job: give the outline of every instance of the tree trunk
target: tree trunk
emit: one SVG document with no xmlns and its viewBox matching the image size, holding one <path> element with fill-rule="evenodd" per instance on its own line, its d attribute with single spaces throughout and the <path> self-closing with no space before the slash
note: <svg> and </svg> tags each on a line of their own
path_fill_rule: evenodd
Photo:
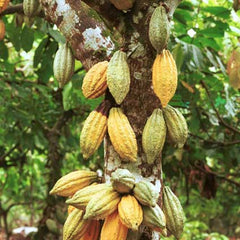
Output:
<svg viewBox="0 0 240 240">
<path fill-rule="evenodd" d="M 131 82 L 130 91 L 121 106 L 131 125 L 136 135 L 138 146 L 138 158 L 137 163 L 129 163 L 121 162 L 120 158 L 113 148 L 108 136 L 106 136 L 104 143 L 105 153 L 105 180 L 109 181 L 111 173 L 120 167 L 129 169 L 135 175 L 137 180 L 139 180 L 144 177 L 156 185 L 159 190 L 159 205 L 161 205 L 161 199 L 162 179 L 161 154 L 155 164 L 147 164 L 145 155 L 142 148 L 141 140 L 143 128 L 148 118 L 152 113 L 155 108 L 161 107 L 160 102 L 153 92 L 151 85 L 151 70 L 154 59 L 156 55 L 156 51 L 151 46 L 148 39 L 148 27 L 150 18 L 154 9 L 159 3 L 159 1 L 150 0 L 140 0 L 136 1 L 133 8 L 129 11 L 125 12 L 117 10 L 108 0 L 95 0 L 73 1 L 75 0 L 62 1 L 54 0 L 50 2 L 47 0 L 40 0 L 44 8 L 47 20 L 56 24 L 71 46 L 76 58 L 81 61 L 87 71 L 96 62 L 107 60 L 114 50 L 122 48 L 127 54 L 131 75 Z M 127 239 L 160 239 L 159 234 L 153 233 L 147 228 L 141 228 L 138 233 L 130 233 Z M 180 0 L 168 0 L 164 1 L 169 9 L 169 19 L 171 19 L 172 15 Z"/>
</svg>

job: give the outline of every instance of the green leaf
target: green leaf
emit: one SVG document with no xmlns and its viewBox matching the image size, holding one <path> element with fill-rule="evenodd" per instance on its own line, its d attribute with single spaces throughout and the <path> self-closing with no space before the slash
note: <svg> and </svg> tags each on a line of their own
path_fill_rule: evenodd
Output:
<svg viewBox="0 0 240 240">
<path fill-rule="evenodd" d="M 206 37 L 208 37 L 219 38 L 224 36 L 224 29 L 217 27 L 214 27 L 205 29 L 199 31 L 198 33 L 204 35 Z"/>
<path fill-rule="evenodd" d="M 7 60 L 8 58 L 8 49 L 2 40 L 1 42 L 0 40 L 0 59 Z"/>
<path fill-rule="evenodd" d="M 22 47 L 24 51 L 28 52 L 32 49 L 34 38 L 34 34 L 33 30 L 29 28 L 25 25 L 22 31 L 21 38 Z"/>
<path fill-rule="evenodd" d="M 33 65 L 34 68 L 36 68 L 40 62 L 43 54 L 44 53 L 44 49 L 48 41 L 48 37 L 45 38 L 41 41 L 39 45 L 35 51 Z"/>
<path fill-rule="evenodd" d="M 224 7 L 220 6 L 207 6 L 209 7 L 205 7 L 201 8 L 201 11 L 208 12 L 212 14 L 216 17 L 225 18 L 223 19 L 228 19 L 230 15 L 231 11 L 228 9 Z"/>
<path fill-rule="evenodd" d="M 177 67 L 178 71 L 179 73 L 180 71 L 184 61 L 184 52 L 182 48 L 182 46 L 179 42 L 174 48 L 172 51 L 173 56 L 176 62 Z"/>
</svg>

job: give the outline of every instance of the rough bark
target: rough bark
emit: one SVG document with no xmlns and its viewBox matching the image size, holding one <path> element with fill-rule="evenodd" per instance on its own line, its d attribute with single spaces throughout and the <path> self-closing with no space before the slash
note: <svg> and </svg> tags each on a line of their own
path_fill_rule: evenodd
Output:
<svg viewBox="0 0 240 240">
<path fill-rule="evenodd" d="M 148 26 L 151 15 L 154 9 L 159 3 L 159 1 L 149 0 L 151 1 L 141 0 L 136 1 L 134 6 L 130 11 L 124 12 L 116 10 L 107 0 L 86 0 L 82 1 L 66 0 L 61 1 L 57 0 L 52 0 L 50 4 L 48 0 L 41 0 L 44 7 L 47 20 L 55 23 L 64 35 L 74 51 L 76 58 L 80 60 L 85 68 L 88 69 L 95 63 L 109 57 L 115 49 L 121 48 L 127 53 L 131 76 L 131 84 L 130 91 L 121 106 L 135 132 L 138 144 L 138 159 L 137 163 L 126 163 L 122 162 L 118 155 L 114 150 L 108 136 L 106 136 L 104 145 L 105 151 L 105 180 L 109 181 L 110 174 L 119 167 L 128 169 L 135 175 L 138 180 L 143 177 L 154 183 L 158 187 L 160 195 L 159 200 L 159 204 L 161 205 L 162 176 L 161 171 L 161 154 L 155 164 L 150 165 L 146 163 L 146 158 L 143 152 L 141 141 L 142 131 L 147 119 L 155 108 L 161 107 L 160 102 L 153 92 L 151 85 L 151 69 L 156 53 L 149 43 L 148 36 Z M 138 233 L 130 233 L 128 239 L 160 239 L 159 234 L 153 233 L 147 228 L 142 227 Z M 165 2 L 169 8 L 169 20 L 180 1 L 181 0 L 166 0 Z M 99 18 L 98 12 L 101 16 Z"/>
</svg>

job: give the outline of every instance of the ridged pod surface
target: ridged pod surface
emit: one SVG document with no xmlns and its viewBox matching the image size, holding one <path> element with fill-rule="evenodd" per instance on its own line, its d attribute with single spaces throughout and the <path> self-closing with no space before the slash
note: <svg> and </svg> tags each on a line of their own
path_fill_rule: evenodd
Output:
<svg viewBox="0 0 240 240">
<path fill-rule="evenodd" d="M 53 67 L 54 76 L 57 80 L 59 83 L 59 87 L 61 88 L 68 82 L 69 82 L 74 72 L 74 67 L 75 63 L 74 61 L 74 57 L 71 50 L 68 46 L 67 44 L 62 44 L 64 45 L 61 45 L 56 53 L 54 60 Z"/>
<path fill-rule="evenodd" d="M 84 158 L 86 159 L 93 155 L 95 151 L 96 151 L 103 140 L 104 137 L 107 129 L 107 118 L 110 107 L 110 103 L 108 100 L 104 100 L 94 111 L 91 112 L 85 121 L 82 130 L 80 138 L 80 147 Z"/>
<path fill-rule="evenodd" d="M 95 195 L 101 192 L 112 191 L 113 189 L 111 185 L 110 184 L 102 183 L 103 184 L 91 185 L 86 187 L 76 192 L 71 198 L 66 201 L 66 203 L 72 205 L 77 208 L 81 209 L 85 209 L 90 200 L 95 197 Z"/>
<path fill-rule="evenodd" d="M 68 196 L 72 196 L 76 192 L 81 189 L 87 186 L 96 181 L 97 181 L 98 177 L 97 173 L 92 171 L 82 170 L 78 170 L 80 171 L 75 171 L 68 174 L 59 179 L 56 183 L 53 188 L 50 192 L 50 194 L 54 194 L 67 197 Z"/>
<path fill-rule="evenodd" d="M 8 5 L 10 0 L 0 0 L 0 13 L 1 13 L 6 9 Z"/>
<path fill-rule="evenodd" d="M 67 213 L 68 211 L 68 216 L 75 208 L 76 210 L 76 208 L 70 205 L 69 207 L 68 205 Z"/>
<path fill-rule="evenodd" d="M 159 109 L 155 109 L 152 114 L 148 119 L 145 125 L 142 136 L 142 143 L 143 149 L 146 155 L 148 165 L 149 164 L 153 164 L 156 159 L 160 154 L 163 148 L 165 142 L 166 134 L 167 130 L 162 111 Z"/>
<path fill-rule="evenodd" d="M 96 219 L 96 220 L 105 218 L 106 217 L 115 211 L 117 208 L 121 198 L 120 197 L 119 193 L 113 190 L 111 191 L 104 191 L 97 194 L 90 200 L 86 208 L 86 213 L 85 211 L 84 219 Z"/>
<path fill-rule="evenodd" d="M 107 73 L 107 83 L 109 90 L 117 103 L 117 104 L 121 104 L 124 99 L 129 91 L 130 85 L 130 72 L 129 67 L 127 61 L 127 56 L 125 52 L 119 50 L 115 52 L 110 61 L 108 66 Z"/>
<path fill-rule="evenodd" d="M 91 221 L 85 220 L 83 218 L 84 213 L 83 211 L 78 209 L 74 209 L 68 216 L 65 222 L 63 229 L 63 240 L 77 240 L 81 238 L 85 233 L 90 225 Z"/>
<path fill-rule="evenodd" d="M 83 80 L 83 83 L 82 88 L 83 94 L 86 98 L 93 99 L 98 97 L 104 94 L 106 89 L 107 89 L 107 73 L 108 61 L 104 61 L 96 64 L 87 72 Z"/>
<path fill-rule="evenodd" d="M 160 207 L 157 205 L 154 207 L 144 206 L 142 207 L 143 211 L 143 224 L 155 230 L 156 230 L 159 228 L 164 229 L 166 226 L 166 219 L 164 214 Z"/>
<path fill-rule="evenodd" d="M 100 240 L 126 240 L 128 231 L 128 228 L 124 225 L 122 223 L 119 216 L 118 211 L 115 211 L 115 212 L 108 216 L 107 217 L 104 222 L 101 232 L 101 235 Z"/>
<path fill-rule="evenodd" d="M 23 3 L 23 11 L 26 16 L 31 17 L 35 15 L 38 9 L 39 5 L 39 1 L 37 0 L 24 0 Z"/>
<path fill-rule="evenodd" d="M 127 227 L 136 231 L 138 230 L 138 228 L 142 222 L 143 218 L 143 211 L 141 206 L 138 202 L 134 196 L 130 195 L 126 195 L 122 197 L 120 202 L 118 206 L 118 211 L 120 218 L 121 222 Z"/>
<path fill-rule="evenodd" d="M 121 193 L 128 193 L 133 189 L 135 182 L 135 178 L 134 176 L 129 170 L 125 169 L 117 169 L 116 171 L 112 173 L 111 178 L 112 185 L 115 190 Z"/>
<path fill-rule="evenodd" d="M 100 231 L 100 222 L 96 220 L 92 220 L 90 223 L 88 228 L 84 235 L 78 240 L 98 240 L 99 235 Z"/>
<path fill-rule="evenodd" d="M 112 144 L 115 150 L 120 156 L 123 160 L 124 161 L 129 161 L 136 162 L 137 160 L 137 143 L 135 135 L 133 130 L 126 116 L 122 111 L 120 108 L 111 108 L 109 115 L 108 124 L 108 131 L 111 141 Z"/>
<path fill-rule="evenodd" d="M 4 39 L 5 33 L 5 26 L 4 22 L 0 19 L 0 41 Z"/>
<path fill-rule="evenodd" d="M 110 0 L 110 1 L 117 9 L 122 10 L 127 10 L 133 7 L 133 5 L 135 1 L 136 0 L 120 0 L 122 1 L 116 0 Z"/>
<path fill-rule="evenodd" d="M 188 135 L 188 127 L 185 119 L 181 112 L 179 110 L 168 105 L 164 110 L 163 108 L 163 113 L 167 127 L 167 133 L 169 138 L 172 143 L 176 144 L 179 148 L 183 147 L 187 139 Z"/>
<path fill-rule="evenodd" d="M 143 205 L 153 207 L 156 205 L 159 195 L 159 193 L 154 185 L 148 181 L 144 180 L 143 180 L 136 183 L 134 188 L 133 191 L 134 197 Z"/>
<path fill-rule="evenodd" d="M 163 190 L 163 211 L 165 215 L 166 219 L 166 226 L 169 231 L 178 239 L 180 239 L 180 237 L 183 231 L 184 225 L 184 213 L 181 204 L 179 200 L 169 187 L 165 186 Z"/>
<path fill-rule="evenodd" d="M 177 87 L 177 69 L 175 61 L 172 56 L 170 52 L 167 50 L 163 50 L 161 54 L 158 54 L 155 60 L 154 61 L 152 72 L 152 79 L 153 89 L 155 93 L 160 100 L 161 104 L 163 108 L 167 106 L 168 103 L 174 95 Z"/>
<path fill-rule="evenodd" d="M 161 5 L 155 9 L 151 17 L 149 25 L 149 38 L 152 45 L 156 50 L 159 54 L 166 46 L 170 35 L 170 25 L 165 7 Z"/>
</svg>

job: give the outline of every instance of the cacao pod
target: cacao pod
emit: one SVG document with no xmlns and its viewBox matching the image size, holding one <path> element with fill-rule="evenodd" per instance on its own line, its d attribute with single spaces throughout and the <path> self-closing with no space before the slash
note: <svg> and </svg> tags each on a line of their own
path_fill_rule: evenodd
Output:
<svg viewBox="0 0 240 240">
<path fill-rule="evenodd" d="M 68 216 L 75 208 L 76 210 L 76 208 L 70 205 L 69 207 L 68 205 L 68 211 L 67 209 L 68 212 Z"/>
<path fill-rule="evenodd" d="M 8 5 L 10 0 L 0 0 L 0 13 L 1 13 L 6 9 Z"/>
<path fill-rule="evenodd" d="M 120 194 L 113 190 L 111 191 L 104 191 L 97 194 L 91 199 L 87 205 L 86 210 L 84 217 L 84 219 L 96 219 L 96 220 L 105 218 L 116 210 L 120 201 Z"/>
<path fill-rule="evenodd" d="M 101 236 L 100 240 L 126 240 L 128 231 L 128 228 L 124 225 L 122 223 L 119 216 L 118 211 L 115 211 L 115 212 L 108 216 L 106 218 L 103 225 L 101 232 Z"/>
<path fill-rule="evenodd" d="M 95 220 L 92 220 L 90 223 L 88 228 L 84 235 L 78 240 L 98 240 L 99 235 L 100 231 L 100 222 Z"/>
<path fill-rule="evenodd" d="M 108 66 L 107 73 L 107 84 L 110 92 L 114 98 L 117 103 L 117 104 L 121 104 L 124 99 L 129 91 L 130 85 L 130 72 L 127 61 L 127 56 L 125 52 L 119 50 L 119 51 L 115 52 L 110 61 Z"/>
<path fill-rule="evenodd" d="M 83 154 L 83 157 L 86 159 L 93 155 L 93 153 L 97 150 L 103 139 L 105 135 L 107 128 L 107 118 L 110 107 L 110 103 L 108 100 L 104 100 L 94 111 L 91 112 L 85 121 L 81 134 L 80 139 L 80 147 Z"/>
<path fill-rule="evenodd" d="M 35 15 L 38 9 L 39 5 L 39 1 L 37 0 L 23 0 L 23 11 L 26 16 L 31 17 Z"/>
<path fill-rule="evenodd" d="M 104 94 L 106 89 L 107 89 L 107 71 L 108 63 L 107 61 L 103 61 L 96 64 L 87 72 L 83 80 L 83 83 L 82 88 L 83 94 L 86 98 L 90 98 L 91 99 L 96 98 Z"/>
<path fill-rule="evenodd" d="M 68 174 L 59 179 L 56 183 L 53 188 L 50 192 L 50 194 L 55 194 L 61 196 L 72 196 L 76 192 L 81 189 L 87 186 L 96 181 L 97 181 L 98 177 L 97 173 L 92 171 L 82 170 L 78 170 L 80 171 L 75 171 Z"/>
<path fill-rule="evenodd" d="M 186 121 L 184 117 L 179 110 L 168 105 L 163 111 L 164 118 L 167 126 L 167 133 L 169 138 L 171 142 L 175 144 L 180 148 L 182 148 L 184 145 L 187 139 L 188 135 L 188 129 Z"/>
<path fill-rule="evenodd" d="M 126 169 L 117 169 L 116 171 L 112 173 L 111 178 L 112 185 L 114 189 L 120 193 L 128 193 L 133 189 L 135 182 L 135 178 L 133 174 L 129 171 Z"/>
<path fill-rule="evenodd" d="M 168 50 L 163 50 L 161 54 L 160 55 L 159 53 L 154 61 L 152 72 L 152 79 L 153 89 L 155 93 L 159 99 L 163 108 L 167 106 L 168 103 L 174 95 L 177 87 L 177 69 L 175 61 L 171 54 Z"/>
<path fill-rule="evenodd" d="M 25 15 L 16 13 L 15 16 L 15 23 L 16 27 L 22 27 L 22 26 L 24 22 L 24 16 Z"/>
<path fill-rule="evenodd" d="M 0 19 L 0 41 L 4 39 L 5 33 L 5 26 L 4 22 Z"/>
<path fill-rule="evenodd" d="M 166 47 L 170 34 L 170 24 L 168 20 L 168 16 L 165 7 L 162 5 L 155 9 L 151 17 L 149 25 L 149 38 L 152 45 L 158 53 L 162 53 L 160 52 Z"/>
<path fill-rule="evenodd" d="M 29 17 L 24 15 L 24 22 L 30 29 L 34 23 L 35 18 L 33 17 Z"/>
<path fill-rule="evenodd" d="M 156 205 L 159 195 L 159 193 L 156 188 L 153 184 L 146 180 L 143 180 L 136 183 L 134 188 L 133 191 L 134 197 L 143 205 L 153 207 Z"/>
<path fill-rule="evenodd" d="M 121 222 L 127 227 L 136 231 L 138 230 L 138 228 L 142 222 L 143 218 L 143 211 L 141 206 L 133 195 L 127 195 L 122 197 L 120 202 L 118 206 L 118 211 L 120 218 Z"/>
<path fill-rule="evenodd" d="M 144 206 L 142 207 L 143 211 L 143 224 L 157 231 L 159 227 L 161 230 L 166 227 L 166 219 L 164 214 L 160 207 L 157 205 L 154 207 Z"/>
<path fill-rule="evenodd" d="M 71 50 L 68 46 L 67 44 L 62 44 L 64 45 L 61 45 L 56 53 L 54 60 L 53 67 L 54 76 L 57 80 L 59 83 L 59 87 L 61 88 L 68 82 L 69 82 L 74 72 L 74 57 Z"/>
<path fill-rule="evenodd" d="M 120 108 L 111 108 L 108 121 L 108 134 L 109 132 L 110 139 L 115 150 L 120 156 L 123 160 L 128 161 L 136 162 L 137 160 L 137 143 L 135 135 L 133 130 L 126 116 L 122 111 Z"/>
<path fill-rule="evenodd" d="M 133 5 L 135 1 L 136 0 L 120 0 L 122 1 L 116 0 L 110 0 L 110 1 L 117 9 L 122 10 L 127 10 L 133 7 Z"/>
<path fill-rule="evenodd" d="M 155 109 L 152 114 L 148 119 L 143 131 L 142 138 L 142 143 L 143 149 L 146 155 L 148 165 L 149 164 L 153 164 L 157 157 L 159 157 L 164 145 L 166 136 L 166 131 L 167 131 L 165 122 L 164 120 L 162 111 L 159 109 Z"/>
<path fill-rule="evenodd" d="M 49 219 L 46 220 L 46 225 L 49 231 L 54 234 L 59 235 L 60 233 L 59 234 L 59 229 L 55 221 L 49 218 Z"/>
<path fill-rule="evenodd" d="M 81 209 L 85 209 L 90 200 L 95 197 L 95 195 L 101 192 L 112 191 L 113 189 L 111 185 L 110 184 L 102 183 L 104 184 L 91 185 L 84 188 L 76 192 L 73 196 L 73 197 L 67 200 L 66 203 L 72 205 L 77 208 Z"/>
<path fill-rule="evenodd" d="M 181 204 L 179 200 L 169 187 L 165 186 L 163 190 L 163 211 L 165 215 L 166 219 L 166 226 L 169 231 L 177 238 L 175 239 L 180 239 L 180 237 L 183 231 L 184 225 L 184 213 Z"/>
<path fill-rule="evenodd" d="M 63 240 L 77 240 L 81 238 L 85 233 L 90 225 L 91 221 L 85 220 L 83 218 L 84 213 L 83 211 L 78 209 L 74 209 L 68 216 L 64 225 L 63 230 Z"/>
</svg>

